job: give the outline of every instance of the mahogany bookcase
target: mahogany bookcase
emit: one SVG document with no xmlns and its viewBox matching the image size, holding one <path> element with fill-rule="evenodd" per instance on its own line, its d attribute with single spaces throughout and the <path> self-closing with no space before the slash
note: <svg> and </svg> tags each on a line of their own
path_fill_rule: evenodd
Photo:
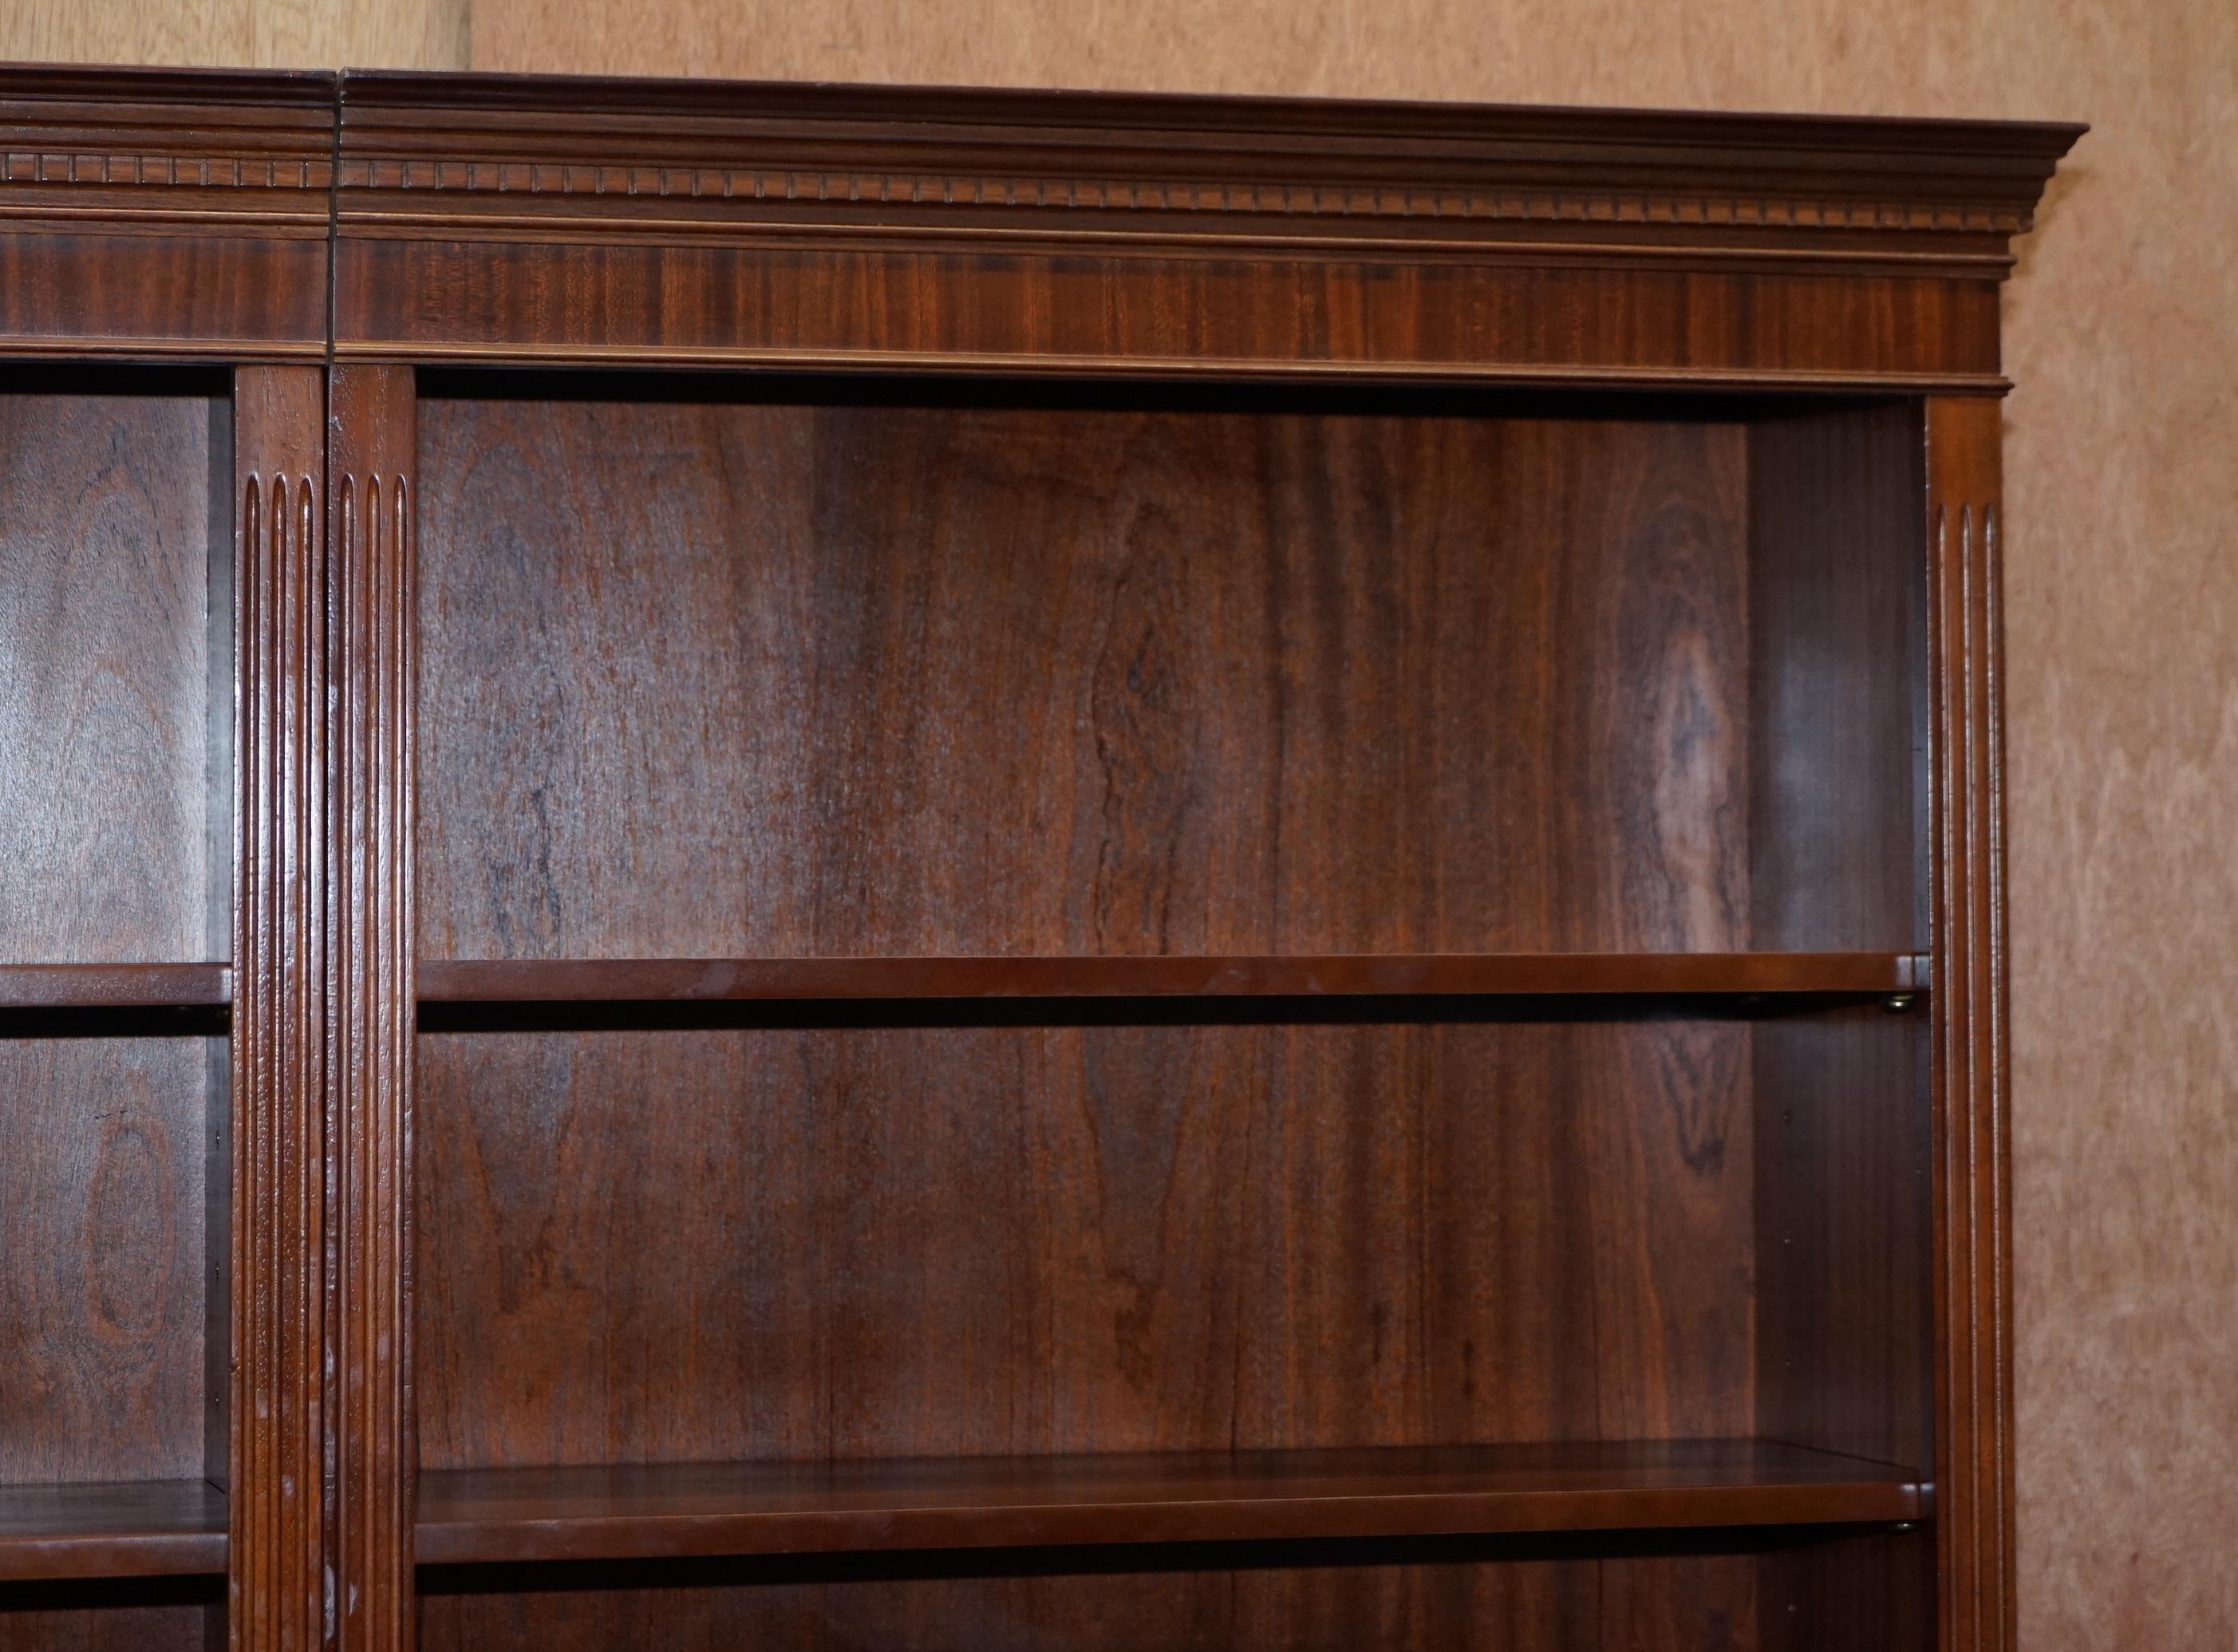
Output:
<svg viewBox="0 0 2238 1652">
<path fill-rule="evenodd" d="M 2072 126 L 397 75 L 234 75 L 0 70 L 0 1647 L 522 1648 L 1995 1649 L 2012 1646 L 2005 1001 L 1999 800 L 1999 282 Z"/>
</svg>

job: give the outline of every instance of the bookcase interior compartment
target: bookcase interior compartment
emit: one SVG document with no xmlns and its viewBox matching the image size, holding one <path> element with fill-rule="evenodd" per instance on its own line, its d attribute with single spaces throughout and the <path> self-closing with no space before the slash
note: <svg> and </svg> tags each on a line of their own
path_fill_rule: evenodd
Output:
<svg viewBox="0 0 2238 1652">
<path fill-rule="evenodd" d="M 1652 1021 L 1384 1025 L 821 1028 L 422 1035 L 420 1435 L 424 1468 L 692 1459 L 964 1457 L 1744 1436 L 1751 1432 L 1749 1034 L 1739 1024 Z"/>
<path fill-rule="evenodd" d="M 1320 392 L 429 373 L 419 408 L 420 1034 L 417 1052 L 417 1418 L 429 1638 L 631 1636 L 634 1612 L 719 1640 L 797 1619 L 841 1644 L 860 1613 L 1015 1629 L 1018 1644 L 1301 1644 L 1457 1589 L 1483 1609 L 1437 1616 L 1454 1644 L 1520 1613 L 1532 1645 L 1796 1645 L 1769 1589 L 1818 1615 L 1929 1518 L 1926 1029 L 1916 1010 L 1923 943 L 1918 413 L 1904 403 Z M 1553 1548 L 1371 1565 L 1340 1541 L 1489 1543 L 1495 1530 Z M 847 1572 L 878 1546 L 983 1554 L 962 1577 Z M 1210 1535 L 1328 1544 L 1321 1569 L 1196 1551 Z M 1639 1592 L 1654 1626 L 1612 1626 L 1561 1601 L 1619 1598 L 1660 1567 L 1692 1581 Z M 767 1549 L 839 1568 L 815 1586 L 716 1575 Z M 552 1589 L 538 1561 L 622 1566 L 610 1593 Z M 1101 1556 L 1016 1570 L 1049 1542 Z M 639 1566 L 716 1568 L 672 1589 Z"/>
<path fill-rule="evenodd" d="M 222 984 L 231 889 L 230 405 L 220 374 L 72 367 L 0 372 L 0 1094 L 8 1144 L 0 1163 L 0 1338 L 10 1374 L 0 1384 L 0 1646 L 200 1646 L 222 1618 L 226 1386 L 227 1038 Z"/>
</svg>

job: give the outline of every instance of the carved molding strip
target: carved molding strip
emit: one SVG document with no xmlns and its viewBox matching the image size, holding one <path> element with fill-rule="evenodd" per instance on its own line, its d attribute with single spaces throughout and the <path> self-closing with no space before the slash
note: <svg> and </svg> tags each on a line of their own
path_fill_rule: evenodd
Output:
<svg viewBox="0 0 2238 1652">
<path fill-rule="evenodd" d="M 1468 188 L 1010 175 L 996 176 L 758 166 L 660 166 L 427 157 L 346 157 L 340 174 L 341 188 L 428 192 L 817 204 L 970 206 L 1036 209 L 1787 228 L 1928 231 L 2015 235 L 2029 228 L 2030 211 L 2008 204 L 1836 199 L 1768 195 L 1654 193 L 1518 186 Z"/>
<path fill-rule="evenodd" d="M 77 185 L 149 188 L 325 189 L 332 182 L 333 168 L 329 157 L 192 154 L 121 154 L 10 149 L 0 151 L 0 182 L 19 184 Z"/>
</svg>

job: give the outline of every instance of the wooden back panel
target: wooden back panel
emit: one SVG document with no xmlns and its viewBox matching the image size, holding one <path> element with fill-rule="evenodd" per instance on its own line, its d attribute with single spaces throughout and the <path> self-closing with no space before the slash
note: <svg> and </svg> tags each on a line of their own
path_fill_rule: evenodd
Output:
<svg viewBox="0 0 2238 1652">
<path fill-rule="evenodd" d="M 1282 411 L 1288 402 L 1052 401 L 1022 404 L 433 400 L 422 412 L 421 950 L 429 957 L 1696 948 L 1747 945 L 1745 453 L 1740 430 L 1725 423 Z"/>
<path fill-rule="evenodd" d="M 0 652 L 9 664 L 0 693 L 0 961 L 163 961 L 207 956 L 210 552 L 210 404 L 196 396 L 77 393 L 69 375 L 0 379 Z"/>
<path fill-rule="evenodd" d="M 226 488 L 212 489 L 212 464 L 224 464 L 227 406 L 206 376 L 18 369 L 0 382 L 0 962 L 130 963 L 224 957 L 230 857 L 230 585 L 223 554 Z M 209 1289 L 211 1137 L 226 1110 L 225 1041 L 211 1013 L 127 1027 L 114 1018 L 0 1011 L 0 1484 L 201 1479 L 222 1428 L 225 1330 Z M 213 1587 L 201 1582 L 17 1591 L 0 1615 L 0 1645 L 201 1649 L 209 1630 Z"/>
</svg>

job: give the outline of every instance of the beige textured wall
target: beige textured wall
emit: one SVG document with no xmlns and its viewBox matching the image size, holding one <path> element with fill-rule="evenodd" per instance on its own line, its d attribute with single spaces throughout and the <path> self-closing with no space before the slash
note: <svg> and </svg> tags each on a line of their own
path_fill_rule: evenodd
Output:
<svg viewBox="0 0 2238 1652">
<path fill-rule="evenodd" d="M 2238 1570 L 2221 1554 L 2238 1512 L 2238 3 L 2227 0 L 0 0 L 0 54 L 29 58 L 476 67 L 2083 118 L 2098 123 L 2056 185 L 2009 295 L 2010 609 L 2023 1636 L 2028 1652 L 2238 1647 Z"/>
</svg>

